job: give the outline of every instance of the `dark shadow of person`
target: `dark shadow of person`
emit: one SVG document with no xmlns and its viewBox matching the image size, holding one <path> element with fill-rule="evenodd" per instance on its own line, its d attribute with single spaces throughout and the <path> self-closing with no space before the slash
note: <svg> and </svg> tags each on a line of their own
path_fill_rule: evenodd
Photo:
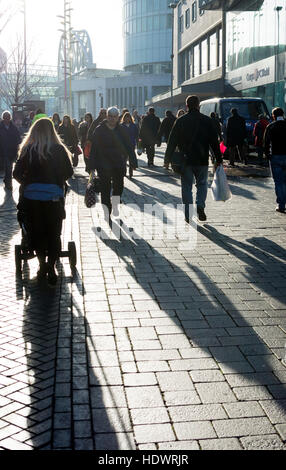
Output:
<svg viewBox="0 0 286 470">
<path fill-rule="evenodd" d="M 76 278 L 65 276 L 63 267 L 60 263 L 58 267 L 61 274 L 56 289 L 49 288 L 43 281 L 40 285 L 35 279 L 29 279 L 29 271 L 24 271 L 22 280 L 25 292 L 25 301 L 22 332 L 25 344 L 26 370 L 23 374 L 23 379 L 29 387 L 30 412 L 27 418 L 27 432 L 31 437 L 25 442 L 34 449 L 91 450 L 117 450 L 123 444 L 127 450 L 133 446 L 129 437 L 130 425 L 122 385 L 116 387 L 112 386 L 112 375 L 108 366 L 117 360 L 113 336 L 98 336 L 97 323 L 90 323 L 83 306 L 84 286 L 78 271 L 74 273 Z M 122 436 L 117 430 L 122 428 Z M 116 423 L 116 433 L 113 424 Z"/>
<path fill-rule="evenodd" d="M 185 249 L 176 255 L 173 250 L 166 255 L 166 245 L 159 248 L 157 242 L 144 240 L 136 236 L 131 240 L 129 228 L 121 221 L 120 226 L 122 231 L 126 230 L 130 237 L 111 239 L 103 230 L 100 236 L 101 241 L 121 259 L 126 271 L 140 288 L 146 292 L 143 303 L 151 300 L 157 304 L 154 321 L 155 326 L 157 317 L 170 318 L 177 331 L 172 338 L 162 333 L 158 338 L 167 346 L 167 341 L 172 341 L 172 348 L 179 350 L 183 348 L 184 359 L 180 361 L 169 361 L 169 365 L 177 370 L 187 370 L 194 381 L 198 393 L 204 403 L 223 403 L 228 410 L 228 403 L 255 401 L 259 402 L 260 416 L 269 416 L 273 424 L 277 424 L 273 409 L 278 408 L 285 417 L 286 407 L 285 367 L 268 347 L 262 320 L 270 317 L 266 312 L 251 311 L 255 307 L 251 303 L 258 294 L 252 289 L 240 289 L 239 295 L 233 295 L 230 289 L 223 289 L 216 285 L 232 281 L 236 283 L 236 279 L 219 265 L 207 261 L 207 253 L 204 258 L 200 250 Z M 211 228 L 199 227 L 198 231 L 212 241 L 211 254 L 218 245 L 226 254 L 231 253 L 235 258 L 233 265 L 241 260 L 249 262 L 250 270 L 244 282 L 252 283 L 254 270 L 251 266 L 250 250 L 244 253 L 239 249 L 245 245 L 224 236 L 219 237 L 216 231 L 210 232 Z M 218 395 L 216 389 L 217 383 L 203 382 L 205 370 L 216 371 L 217 381 L 222 382 Z M 277 329 L 280 339 L 285 340 L 285 331 Z M 274 427 L 268 420 L 269 433 L 277 433 Z M 182 339 L 182 332 L 188 340 L 184 346 L 180 346 Z M 260 254 L 254 248 L 255 256 L 259 258 Z M 224 279 L 217 280 L 221 275 Z M 100 235 L 94 230 L 97 237 Z M 252 321 L 257 318 L 257 323 Z"/>
</svg>

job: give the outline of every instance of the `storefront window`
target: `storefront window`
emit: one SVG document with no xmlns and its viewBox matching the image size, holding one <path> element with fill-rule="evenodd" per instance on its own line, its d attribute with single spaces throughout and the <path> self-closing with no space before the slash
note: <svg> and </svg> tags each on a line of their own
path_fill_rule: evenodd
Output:
<svg viewBox="0 0 286 470">
<path fill-rule="evenodd" d="M 194 48 L 194 72 L 193 76 L 195 77 L 199 75 L 200 73 L 200 47 L 198 43 Z"/>
</svg>

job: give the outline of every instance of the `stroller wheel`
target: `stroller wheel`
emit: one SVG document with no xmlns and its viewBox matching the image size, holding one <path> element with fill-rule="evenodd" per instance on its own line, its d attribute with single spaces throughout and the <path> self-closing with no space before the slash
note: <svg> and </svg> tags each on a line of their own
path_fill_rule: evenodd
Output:
<svg viewBox="0 0 286 470">
<path fill-rule="evenodd" d="M 16 273 L 17 275 L 21 275 L 22 271 L 22 250 L 21 245 L 16 245 L 15 248 L 15 259 Z"/>
<path fill-rule="evenodd" d="M 69 259 L 70 267 L 73 268 L 75 267 L 77 262 L 77 258 L 76 247 L 75 242 L 68 242 L 68 247 Z"/>
</svg>

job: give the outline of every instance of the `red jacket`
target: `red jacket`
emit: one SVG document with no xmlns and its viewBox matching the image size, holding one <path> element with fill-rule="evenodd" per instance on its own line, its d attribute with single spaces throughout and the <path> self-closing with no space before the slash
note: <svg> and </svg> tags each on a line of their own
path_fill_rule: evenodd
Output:
<svg viewBox="0 0 286 470">
<path fill-rule="evenodd" d="M 255 137 L 255 146 L 258 147 L 263 147 L 263 139 L 266 127 L 269 125 L 269 122 L 266 118 L 258 120 L 254 127 L 253 134 Z"/>
</svg>

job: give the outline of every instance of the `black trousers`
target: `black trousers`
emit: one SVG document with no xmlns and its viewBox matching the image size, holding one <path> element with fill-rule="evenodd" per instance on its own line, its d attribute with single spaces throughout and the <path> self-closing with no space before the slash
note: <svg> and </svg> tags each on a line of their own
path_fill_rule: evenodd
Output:
<svg viewBox="0 0 286 470">
<path fill-rule="evenodd" d="M 40 201 L 23 198 L 22 202 L 19 205 L 22 212 L 23 210 L 21 219 L 24 223 L 30 240 L 32 249 L 35 250 L 40 262 L 43 262 L 48 255 L 48 263 L 53 265 L 60 255 L 61 249 L 61 240 L 62 222 L 65 217 L 64 200 L 62 199 L 56 202 L 50 201 Z"/>
<path fill-rule="evenodd" d="M 148 164 L 152 164 L 154 163 L 155 149 L 155 145 L 146 145 L 146 150 L 148 162 Z"/>
<path fill-rule="evenodd" d="M 101 197 L 101 203 L 108 208 L 109 213 L 111 213 L 112 207 L 111 196 L 117 196 L 120 198 L 123 192 L 124 186 L 124 177 L 126 174 L 126 168 L 115 168 L 113 169 L 102 169 L 98 171 L 99 179 L 100 177 Z"/>
</svg>

